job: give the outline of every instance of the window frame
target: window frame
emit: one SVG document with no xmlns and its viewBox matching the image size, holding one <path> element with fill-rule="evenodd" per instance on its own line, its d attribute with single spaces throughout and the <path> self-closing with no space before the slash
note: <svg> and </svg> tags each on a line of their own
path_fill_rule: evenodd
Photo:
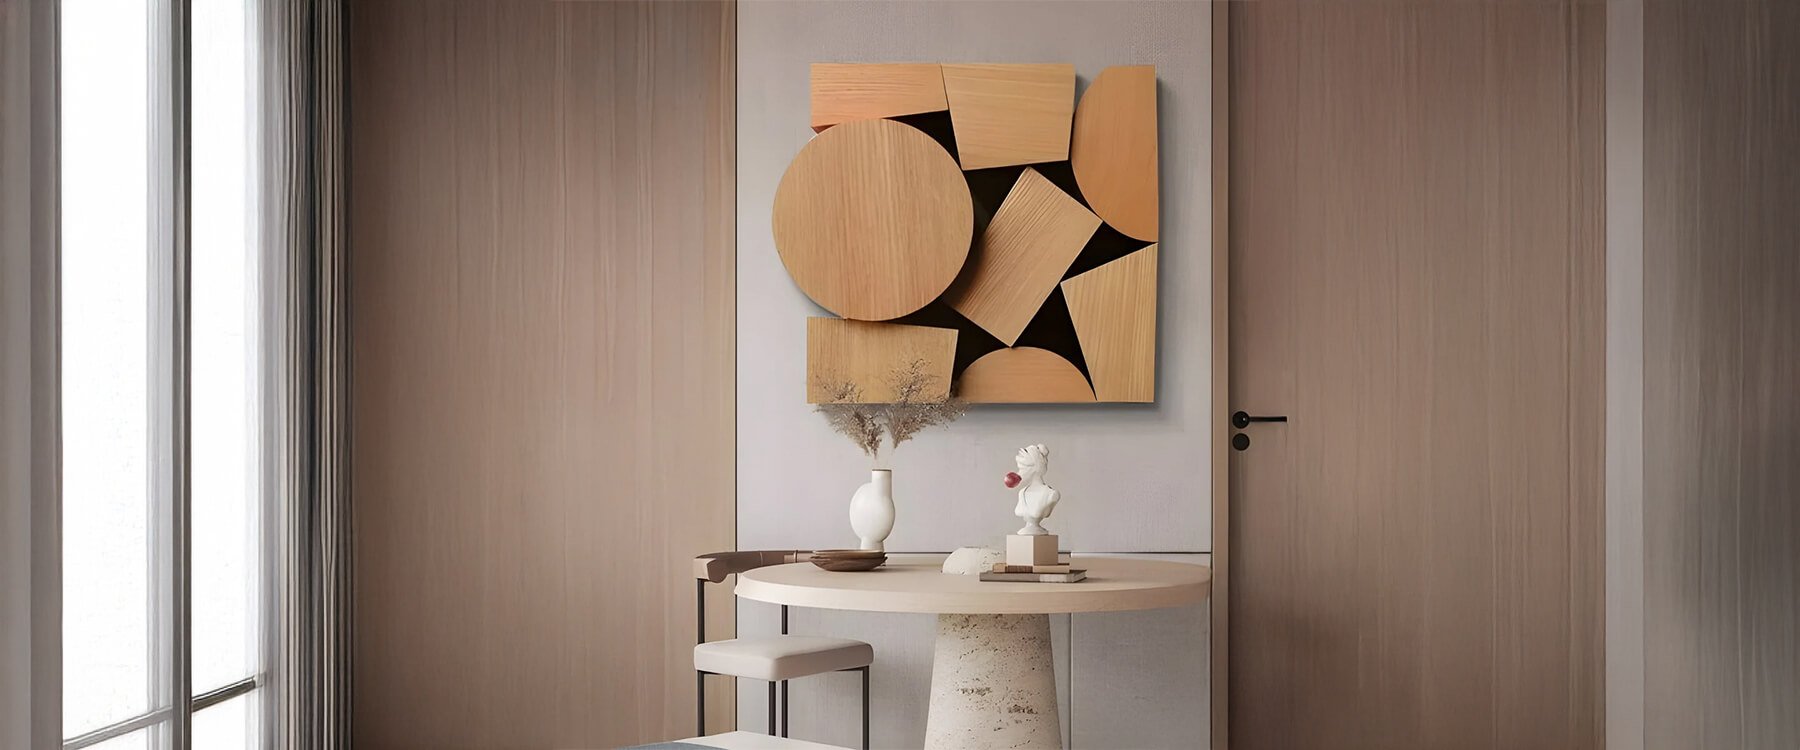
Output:
<svg viewBox="0 0 1800 750">
<path fill-rule="evenodd" d="M 192 149 L 192 0 L 148 0 L 151 60 L 149 66 L 149 255 L 150 455 L 149 528 L 151 558 L 148 565 L 150 649 L 149 709 L 143 713 L 61 740 L 62 750 L 78 750 L 149 729 L 154 747 L 185 750 L 191 747 L 193 714 L 268 686 L 268 654 L 262 654 L 248 675 L 196 694 L 193 681 L 191 377 Z M 267 630 L 272 591 L 264 586 L 256 613 Z M 268 547 L 262 544 L 267 530 L 256 532 L 261 563 L 257 578 L 266 581 Z M 55 0 L 55 13 L 60 19 L 62 0 Z M 255 4 L 245 0 L 254 15 Z"/>
</svg>

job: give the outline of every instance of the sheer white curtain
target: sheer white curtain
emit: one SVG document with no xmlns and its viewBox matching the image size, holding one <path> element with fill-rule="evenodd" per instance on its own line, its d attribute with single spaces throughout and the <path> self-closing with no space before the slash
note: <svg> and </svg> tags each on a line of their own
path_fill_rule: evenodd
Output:
<svg viewBox="0 0 1800 750">
<path fill-rule="evenodd" d="M 348 483 L 348 366 L 345 223 L 346 0 L 261 0 L 259 10 L 260 88 L 260 150 L 263 242 L 267 250 L 263 286 L 271 314 L 263 333 L 268 363 L 267 404 L 274 439 L 266 456 L 272 513 L 268 545 L 274 562 L 268 584 L 277 606 L 268 646 L 274 687 L 265 696 L 268 747 L 335 750 L 349 746 L 351 558 Z"/>
</svg>

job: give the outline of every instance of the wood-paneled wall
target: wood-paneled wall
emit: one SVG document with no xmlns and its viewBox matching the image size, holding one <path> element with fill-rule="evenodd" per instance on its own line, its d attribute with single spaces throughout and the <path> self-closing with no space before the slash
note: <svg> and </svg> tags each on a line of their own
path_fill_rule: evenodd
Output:
<svg viewBox="0 0 1800 750">
<path fill-rule="evenodd" d="M 689 736 L 694 722 L 692 555 L 734 546 L 735 5 L 723 3 L 366 0 L 354 4 L 351 62 L 351 262 L 353 357 L 353 479 L 356 545 L 354 740 L 359 749 L 608 747 Z M 713 681 L 711 728 L 726 729 L 733 701 L 726 680 Z M 713 587 L 714 638 L 728 636 L 732 621 L 727 591 Z"/>
<path fill-rule="evenodd" d="M 1643 380 L 1644 522 L 1643 630 L 1645 747 L 1655 750 L 1752 750 L 1800 747 L 1800 135 L 1800 5 L 1786 0 L 1650 0 L 1645 6 L 1643 38 L 1644 362 Z"/>
<path fill-rule="evenodd" d="M 1603 156 L 1604 6 L 1588 2 L 1331 2 L 1266 0 L 1230 6 L 1230 330 L 1232 408 L 1290 418 L 1244 431 L 1251 442 L 1231 463 L 1229 739 L 1233 748 L 1599 748 L 1602 739 Z"/>
</svg>

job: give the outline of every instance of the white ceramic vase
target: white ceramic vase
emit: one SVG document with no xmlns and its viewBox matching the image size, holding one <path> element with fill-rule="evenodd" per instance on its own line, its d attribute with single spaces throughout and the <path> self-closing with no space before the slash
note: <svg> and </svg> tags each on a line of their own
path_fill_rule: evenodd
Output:
<svg viewBox="0 0 1800 750">
<path fill-rule="evenodd" d="M 861 550 L 883 550 L 885 540 L 893 528 L 895 513 L 892 494 L 892 471 L 887 469 L 872 469 L 870 481 L 862 485 L 854 494 L 851 500 L 849 511 L 851 527 L 859 539 Z"/>
</svg>

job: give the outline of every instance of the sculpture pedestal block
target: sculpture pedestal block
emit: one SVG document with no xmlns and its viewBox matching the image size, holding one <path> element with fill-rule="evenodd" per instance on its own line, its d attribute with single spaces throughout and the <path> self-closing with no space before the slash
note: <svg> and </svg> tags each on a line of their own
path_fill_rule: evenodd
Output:
<svg viewBox="0 0 1800 750">
<path fill-rule="evenodd" d="M 1058 564 L 1058 547 L 1059 537 L 1053 534 L 1033 535 L 1015 535 L 1007 536 L 1006 555 L 1006 564 L 1010 566 L 1025 566 L 1054 565 Z"/>
</svg>

